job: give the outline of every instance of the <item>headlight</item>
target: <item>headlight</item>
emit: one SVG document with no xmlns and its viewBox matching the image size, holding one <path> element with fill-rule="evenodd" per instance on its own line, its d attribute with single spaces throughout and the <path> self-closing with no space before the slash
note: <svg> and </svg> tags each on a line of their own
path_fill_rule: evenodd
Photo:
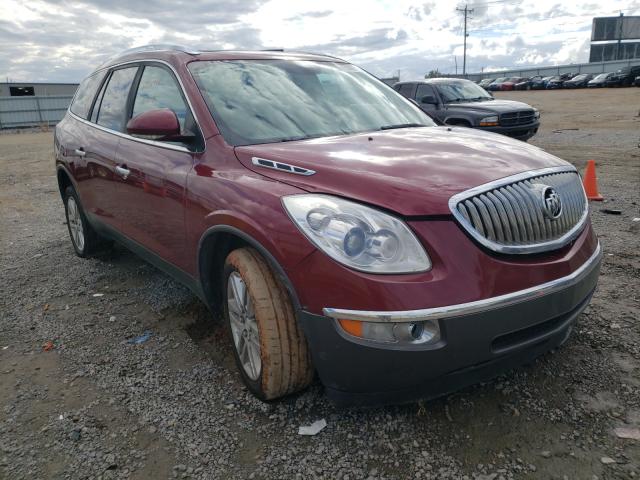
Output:
<svg viewBox="0 0 640 480">
<path fill-rule="evenodd" d="M 354 202 L 327 195 L 304 194 L 283 197 L 283 205 L 296 225 L 318 248 L 340 263 L 357 270 L 374 273 L 403 273 L 424 272 L 431 268 L 430 259 L 418 240 L 404 222 L 390 215 Z"/>
<path fill-rule="evenodd" d="M 538 119 L 540 118 L 540 114 L 539 110 L 534 108 L 534 116 L 537 120 Z"/>
<path fill-rule="evenodd" d="M 493 115 L 495 116 L 490 116 L 482 118 L 480 121 L 480 126 L 498 126 L 498 116 Z"/>
</svg>

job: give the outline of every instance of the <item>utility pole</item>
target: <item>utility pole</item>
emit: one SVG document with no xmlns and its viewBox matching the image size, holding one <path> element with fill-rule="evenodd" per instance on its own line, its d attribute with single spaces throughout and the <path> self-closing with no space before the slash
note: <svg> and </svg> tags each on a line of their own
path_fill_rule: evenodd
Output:
<svg viewBox="0 0 640 480">
<path fill-rule="evenodd" d="M 463 13 L 464 17 L 464 36 L 463 59 L 463 75 L 466 75 L 466 59 L 467 39 L 468 35 L 467 30 L 467 22 L 469 14 L 473 13 L 474 9 L 469 9 L 467 4 L 465 4 L 464 9 L 460 8 L 456 8 L 456 10 Z"/>
<path fill-rule="evenodd" d="M 621 11 L 619 16 L 618 25 L 618 34 L 616 51 L 616 55 L 615 59 L 617 60 L 621 60 L 621 44 L 623 29 L 623 12 Z"/>
</svg>

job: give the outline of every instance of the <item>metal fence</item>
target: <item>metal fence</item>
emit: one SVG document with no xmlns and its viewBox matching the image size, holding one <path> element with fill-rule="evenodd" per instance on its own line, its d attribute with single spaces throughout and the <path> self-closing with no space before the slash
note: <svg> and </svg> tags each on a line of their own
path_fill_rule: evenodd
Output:
<svg viewBox="0 0 640 480">
<path fill-rule="evenodd" d="M 612 72 L 625 67 L 640 65 L 640 59 L 628 59 L 615 61 L 584 63 L 554 66 L 522 68 L 479 73 L 467 74 L 466 78 L 475 81 L 485 78 L 512 77 L 531 77 L 536 75 L 547 76 L 560 75 L 566 73 L 586 73 L 597 74 L 607 72 Z M 462 75 L 457 76 L 462 77 Z"/>
<path fill-rule="evenodd" d="M 73 97 L 68 95 L 61 95 L 59 96 L 33 96 L 11 97 L 0 97 L 0 129 L 37 126 L 44 125 L 54 125 L 62 119 Z"/>
</svg>

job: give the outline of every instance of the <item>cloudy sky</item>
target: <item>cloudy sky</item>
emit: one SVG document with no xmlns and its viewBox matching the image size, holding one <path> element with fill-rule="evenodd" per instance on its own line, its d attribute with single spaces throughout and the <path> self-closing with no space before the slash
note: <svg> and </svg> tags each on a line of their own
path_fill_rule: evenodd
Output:
<svg viewBox="0 0 640 480">
<path fill-rule="evenodd" d="M 415 0 L 324 0 L 320 1 L 292 0 L 91 0 L 80 1 L 27 0 L 0 0 L 0 81 L 54 81 L 77 82 L 108 57 L 127 48 L 152 43 L 173 43 L 196 46 L 202 49 L 240 49 L 285 48 L 333 54 L 357 64 L 379 76 L 391 76 L 399 70 L 403 80 L 419 78 L 432 69 L 453 74 L 457 60 L 459 73 L 462 69 L 462 16 L 456 12 L 457 2 L 446 0 L 419 1 Z M 469 0 L 468 5 L 475 10 L 469 23 L 467 72 L 516 66 L 587 62 L 592 17 L 616 15 L 622 10 L 626 15 L 640 15 L 640 0 L 583 1 L 579 0 Z"/>
</svg>

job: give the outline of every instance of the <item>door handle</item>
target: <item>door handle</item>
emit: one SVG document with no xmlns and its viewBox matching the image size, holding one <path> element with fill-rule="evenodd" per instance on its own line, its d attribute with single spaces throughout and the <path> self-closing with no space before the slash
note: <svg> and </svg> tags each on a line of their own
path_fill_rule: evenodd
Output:
<svg viewBox="0 0 640 480">
<path fill-rule="evenodd" d="M 75 155 L 79 156 L 80 157 L 85 157 L 86 155 L 86 153 L 82 147 L 79 148 L 74 150 Z"/>
<path fill-rule="evenodd" d="M 126 180 L 130 173 L 130 170 L 124 167 L 120 166 L 116 166 L 115 168 L 115 172 L 125 180 Z"/>
</svg>

